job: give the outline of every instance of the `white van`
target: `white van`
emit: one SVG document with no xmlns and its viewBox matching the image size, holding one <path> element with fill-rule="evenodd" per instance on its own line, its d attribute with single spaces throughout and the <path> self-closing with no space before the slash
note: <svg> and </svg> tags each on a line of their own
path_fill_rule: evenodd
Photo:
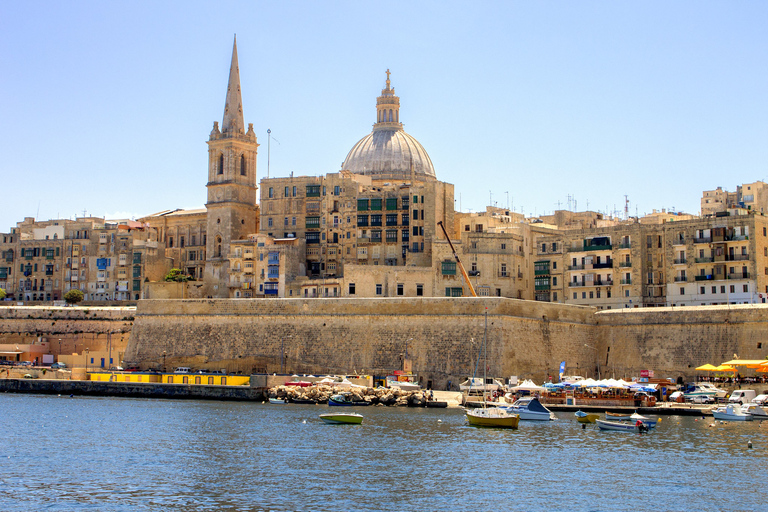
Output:
<svg viewBox="0 0 768 512">
<path fill-rule="evenodd" d="M 176 369 L 175 367 L 174 373 L 179 374 L 187 374 L 191 373 L 191 371 L 190 367 L 177 367 Z"/>
<path fill-rule="evenodd" d="M 753 390 L 734 390 L 731 394 L 728 400 L 729 403 L 736 403 L 745 404 L 751 402 L 756 396 L 756 392 Z"/>
</svg>

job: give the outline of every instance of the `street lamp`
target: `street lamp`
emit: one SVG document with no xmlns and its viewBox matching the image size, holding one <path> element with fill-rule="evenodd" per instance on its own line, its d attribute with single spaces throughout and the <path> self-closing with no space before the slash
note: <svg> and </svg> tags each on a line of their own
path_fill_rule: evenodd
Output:
<svg viewBox="0 0 768 512">
<path fill-rule="evenodd" d="M 595 351 L 596 361 L 597 362 L 598 380 L 601 380 L 600 369 L 599 354 L 597 348 L 594 347 L 587 344 L 584 344 L 584 346 L 591 349 Z"/>
<path fill-rule="evenodd" d="M 85 366 L 86 376 L 87 378 L 88 369 L 88 365 L 89 349 L 87 348 L 85 348 L 86 357 L 85 360 Z"/>
<path fill-rule="evenodd" d="M 167 372 L 166 371 L 166 351 L 164 350 L 162 354 L 163 358 L 163 373 Z"/>
</svg>

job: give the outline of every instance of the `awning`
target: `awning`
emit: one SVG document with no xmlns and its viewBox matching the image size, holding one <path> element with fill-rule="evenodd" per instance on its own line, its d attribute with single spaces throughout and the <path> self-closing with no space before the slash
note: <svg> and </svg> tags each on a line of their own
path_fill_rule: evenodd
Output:
<svg viewBox="0 0 768 512">
<path fill-rule="evenodd" d="M 768 360 L 743 360 L 735 359 L 722 363 L 722 365 L 741 366 L 750 366 L 754 365 L 755 367 L 768 364 Z"/>
<path fill-rule="evenodd" d="M 18 351 L 0 351 L 0 355 L 16 355 L 21 354 L 24 352 Z"/>
</svg>

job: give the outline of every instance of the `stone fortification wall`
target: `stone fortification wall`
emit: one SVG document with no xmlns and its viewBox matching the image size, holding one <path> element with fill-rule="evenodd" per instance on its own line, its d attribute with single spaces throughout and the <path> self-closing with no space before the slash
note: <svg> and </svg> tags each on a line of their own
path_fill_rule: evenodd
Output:
<svg viewBox="0 0 768 512">
<path fill-rule="evenodd" d="M 386 298 L 382 299 L 275 299 L 253 300 L 224 299 L 180 301 L 141 301 L 125 360 L 162 364 L 165 356 L 167 366 L 221 367 L 229 370 L 279 372 L 282 366 L 286 372 L 306 373 L 353 372 L 383 375 L 402 368 L 406 356 L 414 371 L 437 386 L 472 375 L 475 370 L 484 334 L 484 313 L 488 307 L 488 354 L 489 374 L 498 377 L 517 375 L 537 376 L 556 375 L 561 359 L 581 368 L 592 363 L 594 355 L 584 344 L 594 344 L 594 309 L 500 298 Z M 482 374 L 482 362 L 477 371 Z"/>
<path fill-rule="evenodd" d="M 55 307 L 33 306 L 0 307 L 0 344 L 30 344 L 42 342 L 50 343 L 51 350 L 60 354 L 79 352 L 86 346 L 95 351 L 101 349 L 111 343 L 115 350 L 123 350 L 128 341 L 136 310 L 136 307 Z"/>
<path fill-rule="evenodd" d="M 768 305 L 741 305 L 671 308 L 646 308 L 603 311 L 596 313 L 598 358 L 604 372 L 614 372 L 619 376 L 637 376 L 642 369 L 652 369 L 660 377 L 681 377 L 688 382 L 697 374 L 695 367 L 708 363 L 716 365 L 734 358 L 734 353 L 741 359 L 765 359 L 768 354 Z"/>
</svg>

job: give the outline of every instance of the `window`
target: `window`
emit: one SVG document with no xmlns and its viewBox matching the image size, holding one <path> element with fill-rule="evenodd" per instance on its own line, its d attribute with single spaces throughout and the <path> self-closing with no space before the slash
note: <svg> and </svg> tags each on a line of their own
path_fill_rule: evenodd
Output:
<svg viewBox="0 0 768 512">
<path fill-rule="evenodd" d="M 419 296 L 423 296 L 423 284 L 417 284 L 416 287 L 416 295 Z"/>
<path fill-rule="evenodd" d="M 454 261 L 443 261 L 442 264 L 442 275 L 456 275 L 456 262 Z"/>
<path fill-rule="evenodd" d="M 378 296 L 382 295 L 383 291 L 383 285 L 381 284 L 376 284 L 376 295 Z"/>
<path fill-rule="evenodd" d="M 625 290 L 625 297 L 629 297 L 629 290 Z"/>
<path fill-rule="evenodd" d="M 730 293 L 735 293 L 735 285 L 730 285 L 729 289 Z"/>
<path fill-rule="evenodd" d="M 370 216 L 371 226 L 382 226 L 382 215 L 378 214 L 375 214 Z"/>
<path fill-rule="evenodd" d="M 240 160 L 240 173 L 243 177 L 244 176 L 246 175 L 246 159 L 244 154 L 242 154 Z"/>
<path fill-rule="evenodd" d="M 368 226 L 369 224 L 369 216 L 367 215 L 358 215 L 357 218 L 357 226 Z"/>
<path fill-rule="evenodd" d="M 462 297 L 463 295 L 463 289 L 460 287 L 446 287 L 445 292 L 445 296 L 448 297 Z"/>
<path fill-rule="evenodd" d="M 743 287 L 743 292 L 747 293 L 749 292 L 749 288 L 748 284 L 744 284 Z"/>
<path fill-rule="evenodd" d="M 705 294 L 705 287 L 701 286 L 700 289 L 700 294 Z"/>
<path fill-rule="evenodd" d="M 224 166 L 224 155 L 220 153 L 218 161 L 218 169 L 217 174 L 221 175 L 223 174 Z"/>
<path fill-rule="evenodd" d="M 396 210 L 398 209 L 397 204 L 397 198 L 387 198 L 386 201 L 386 210 Z"/>
<path fill-rule="evenodd" d="M 554 276 L 552 278 L 552 284 L 553 286 L 557 286 L 557 278 L 558 277 Z"/>
<path fill-rule="evenodd" d="M 387 214 L 386 217 L 386 225 L 389 226 L 397 226 L 397 221 L 398 215 L 396 214 Z"/>
<path fill-rule="evenodd" d="M 382 199 L 380 198 L 375 198 L 370 200 L 370 209 L 373 210 L 378 211 L 382 210 Z"/>
<path fill-rule="evenodd" d="M 711 292 L 712 294 L 716 294 L 717 292 L 717 288 L 716 286 L 712 286 L 711 288 Z"/>
<path fill-rule="evenodd" d="M 397 286 L 397 295 L 399 296 L 403 296 L 404 294 L 404 284 L 398 283 Z"/>
<path fill-rule="evenodd" d="M 273 220 L 271 217 L 267 219 L 267 224 L 269 228 L 273 227 Z"/>
<path fill-rule="evenodd" d="M 350 295 L 354 295 L 355 293 L 355 283 L 349 283 L 348 288 L 348 294 Z"/>
<path fill-rule="evenodd" d="M 297 195 L 297 188 L 298 187 L 294 186 L 292 188 L 292 197 L 296 197 Z"/>
<path fill-rule="evenodd" d="M 320 185 L 307 185 L 306 188 L 306 197 L 320 197 Z"/>
<path fill-rule="evenodd" d="M 285 186 L 284 189 L 284 197 L 289 197 L 290 193 L 289 192 L 290 189 L 289 186 Z"/>
<path fill-rule="evenodd" d="M 685 289 L 686 288 L 682 287 L 681 286 L 679 294 L 681 295 L 685 295 Z"/>
<path fill-rule="evenodd" d="M 268 196 L 269 198 L 273 198 L 274 196 L 274 191 L 273 187 L 269 187 L 268 192 Z"/>
<path fill-rule="evenodd" d="M 341 191 L 340 186 L 336 185 L 338 186 L 334 186 L 334 192 L 333 194 L 337 196 L 340 195 Z"/>
<path fill-rule="evenodd" d="M 396 230 L 386 230 L 386 242 L 391 243 L 397 242 L 397 237 L 398 231 Z"/>
<path fill-rule="evenodd" d="M 360 211 L 367 211 L 370 209 L 369 206 L 369 200 L 367 199 L 358 199 L 358 203 L 357 210 Z"/>
</svg>

